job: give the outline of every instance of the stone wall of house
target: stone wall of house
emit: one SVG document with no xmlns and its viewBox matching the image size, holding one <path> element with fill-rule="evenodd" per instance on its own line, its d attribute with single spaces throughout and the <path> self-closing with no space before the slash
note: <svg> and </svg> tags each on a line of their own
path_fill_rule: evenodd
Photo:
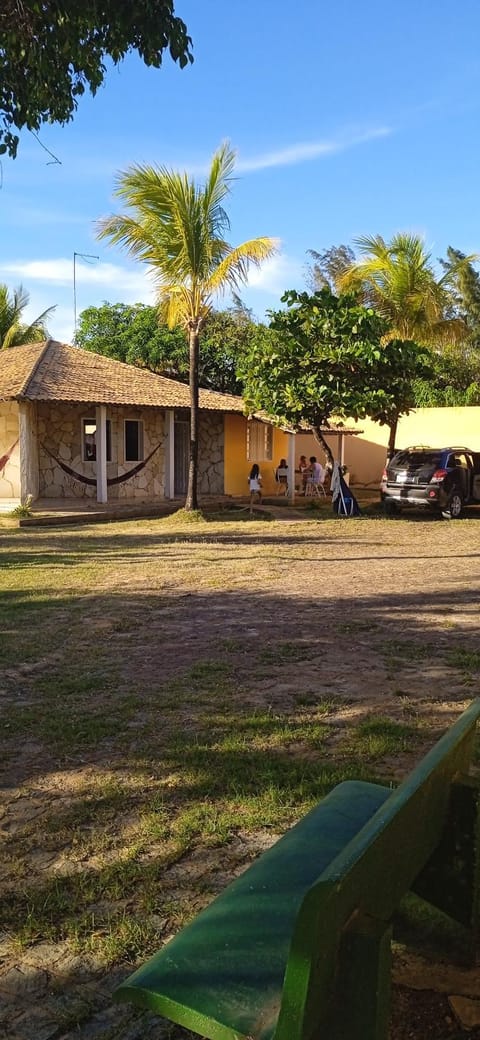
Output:
<svg viewBox="0 0 480 1040">
<path fill-rule="evenodd" d="M 199 481 L 198 488 L 200 494 L 223 494 L 224 490 L 224 413 L 202 411 L 200 415 L 199 430 Z"/>
<path fill-rule="evenodd" d="M 11 452 L 11 456 L 0 471 L 0 498 L 20 500 L 22 495 L 29 494 L 43 498 L 96 498 L 96 463 L 83 458 L 82 419 L 96 419 L 95 407 L 57 402 L 22 403 L 20 412 L 17 402 L 0 403 L 0 459 Z M 111 461 L 107 463 L 107 480 L 128 476 L 124 481 L 108 485 L 108 500 L 122 500 L 151 501 L 165 496 L 165 412 L 150 408 L 107 407 L 107 419 L 110 423 Z M 224 490 L 224 417 L 222 413 L 201 411 L 199 429 L 199 494 L 222 494 Z M 125 461 L 124 419 L 143 421 L 143 452 L 145 463 L 138 472 L 128 477 L 138 467 L 135 462 Z"/>
<path fill-rule="evenodd" d="M 83 460 L 82 429 L 82 419 L 95 419 L 95 407 L 74 404 L 39 402 L 37 423 L 39 451 L 39 497 L 62 498 L 96 498 L 96 462 Z M 111 437 L 111 461 L 107 463 L 107 480 L 127 475 L 138 467 L 135 462 L 125 461 L 124 440 L 124 419 L 143 421 L 144 451 L 144 461 L 153 452 L 152 456 L 139 471 L 126 480 L 108 486 L 108 500 L 151 500 L 164 496 L 164 475 L 165 469 L 164 444 L 164 413 L 156 409 L 121 407 L 107 407 L 107 419 L 110 423 Z M 87 484 L 80 478 L 86 478 L 92 482 Z"/>
<path fill-rule="evenodd" d="M 21 494 L 20 459 L 19 430 L 19 407 L 16 401 L 10 402 L 0 402 L 0 499 L 9 499 L 20 500 Z"/>
<path fill-rule="evenodd" d="M 144 431 L 144 460 L 153 452 L 154 453 L 144 468 L 124 482 L 108 488 L 108 496 L 121 499 L 151 500 L 165 497 L 165 413 L 155 409 L 144 409 L 116 408 L 118 457 L 117 461 L 117 472 L 118 476 L 126 474 L 136 467 L 135 462 L 126 462 L 124 458 L 124 437 L 123 432 L 125 419 L 137 419 L 143 421 Z M 112 452 L 113 448 L 114 433 L 112 421 Z"/>
</svg>

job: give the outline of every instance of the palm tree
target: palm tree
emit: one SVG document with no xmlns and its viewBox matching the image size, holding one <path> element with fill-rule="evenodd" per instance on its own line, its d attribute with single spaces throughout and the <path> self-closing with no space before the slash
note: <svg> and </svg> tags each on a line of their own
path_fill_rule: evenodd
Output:
<svg viewBox="0 0 480 1040">
<path fill-rule="evenodd" d="M 464 320 L 448 316 L 454 300 L 451 288 L 453 275 L 466 262 L 476 258 L 470 257 L 452 262 L 440 279 L 436 276 L 430 254 L 426 251 L 422 238 L 416 234 L 398 233 L 388 243 L 380 236 L 363 236 L 355 240 L 355 244 L 365 259 L 353 261 L 339 278 L 339 287 L 344 291 L 357 291 L 365 304 L 372 306 L 389 323 L 388 338 L 409 339 L 426 346 L 460 341 L 467 334 Z"/>
<path fill-rule="evenodd" d="M 126 204 L 129 214 L 109 217 L 98 222 L 98 236 L 120 245 L 132 256 L 147 264 L 155 278 L 159 318 L 172 327 L 182 325 L 188 335 L 190 396 L 191 405 L 189 478 L 185 509 L 197 509 L 198 444 L 198 377 L 200 333 L 217 295 L 228 289 L 235 291 L 246 281 L 250 264 L 258 265 L 276 251 L 276 240 L 266 237 L 253 239 L 233 248 L 224 238 L 231 225 L 222 203 L 229 192 L 235 161 L 235 154 L 225 142 L 214 155 L 205 183 L 200 185 L 187 175 L 161 167 L 135 165 L 118 176 L 116 194 Z"/>
<path fill-rule="evenodd" d="M 446 268 L 443 277 L 437 278 L 430 255 L 426 250 L 422 238 L 416 234 L 398 233 L 387 243 L 380 235 L 360 237 L 354 241 L 364 259 L 355 259 L 339 279 L 339 289 L 356 292 L 365 305 L 373 307 L 387 322 L 388 330 L 385 339 L 411 340 L 426 347 L 454 344 L 464 339 L 468 333 L 466 322 L 453 314 L 454 299 L 452 284 L 461 266 L 476 257 L 455 258 Z M 388 458 L 394 453 L 398 416 L 390 426 Z"/>
<path fill-rule="evenodd" d="M 48 338 L 49 334 L 45 323 L 47 318 L 55 308 L 51 306 L 29 324 L 22 323 L 22 315 L 29 302 L 29 294 L 21 285 L 13 291 L 10 297 L 8 287 L 4 284 L 0 284 L 0 350 L 23 344 L 38 342 Z"/>
</svg>

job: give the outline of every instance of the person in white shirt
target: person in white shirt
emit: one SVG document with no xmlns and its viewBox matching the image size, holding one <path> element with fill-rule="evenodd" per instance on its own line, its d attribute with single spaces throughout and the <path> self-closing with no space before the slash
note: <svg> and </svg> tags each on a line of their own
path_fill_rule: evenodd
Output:
<svg viewBox="0 0 480 1040">
<path fill-rule="evenodd" d="M 310 482 L 316 485 L 323 484 L 325 477 L 325 471 L 321 464 L 317 460 L 315 456 L 311 456 L 310 459 L 310 472 L 308 478 Z"/>
<path fill-rule="evenodd" d="M 253 464 L 250 473 L 248 480 L 250 493 L 250 513 L 252 516 L 253 510 L 253 503 L 256 496 L 260 505 L 262 501 L 262 480 L 258 464 Z"/>
</svg>

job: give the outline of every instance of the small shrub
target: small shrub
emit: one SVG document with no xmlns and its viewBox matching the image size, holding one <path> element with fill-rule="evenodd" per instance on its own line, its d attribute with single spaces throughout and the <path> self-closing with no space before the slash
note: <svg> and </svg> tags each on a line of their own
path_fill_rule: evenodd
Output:
<svg viewBox="0 0 480 1040">
<path fill-rule="evenodd" d="M 21 504 L 20 503 L 10 511 L 7 515 L 14 518 L 19 518 L 30 517 L 32 514 L 32 507 L 33 495 L 28 495 Z"/>
<path fill-rule="evenodd" d="M 193 524 L 204 523 L 205 519 L 203 512 L 200 510 L 188 510 L 184 508 L 181 508 L 162 520 L 164 524 L 176 524 L 181 523 L 195 525 Z"/>
</svg>

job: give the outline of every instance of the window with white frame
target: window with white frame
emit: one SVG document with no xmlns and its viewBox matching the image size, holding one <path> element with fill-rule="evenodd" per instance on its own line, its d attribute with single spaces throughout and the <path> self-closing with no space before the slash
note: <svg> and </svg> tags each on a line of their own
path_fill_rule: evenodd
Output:
<svg viewBox="0 0 480 1040">
<path fill-rule="evenodd" d="M 83 461 L 96 461 L 97 457 L 97 424 L 95 418 L 82 418 L 82 455 Z M 111 462 L 111 421 L 106 419 L 106 438 L 107 462 Z"/>
<path fill-rule="evenodd" d="M 272 460 L 273 454 L 273 427 L 257 420 L 247 420 L 247 458 L 249 461 L 256 462 L 263 460 Z"/>
<path fill-rule="evenodd" d="M 143 422 L 140 420 L 125 420 L 124 425 L 124 455 L 125 461 L 138 462 L 144 460 L 144 439 Z"/>
</svg>

